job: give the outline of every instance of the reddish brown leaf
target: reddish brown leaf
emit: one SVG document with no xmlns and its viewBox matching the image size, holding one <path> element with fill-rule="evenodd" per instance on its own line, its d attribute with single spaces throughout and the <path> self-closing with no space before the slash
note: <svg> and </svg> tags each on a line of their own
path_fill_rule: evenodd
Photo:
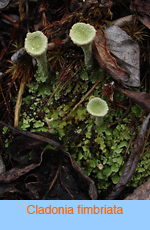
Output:
<svg viewBox="0 0 150 230">
<path fill-rule="evenodd" d="M 102 28 L 98 30 L 97 31 L 95 38 L 93 42 L 93 51 L 99 64 L 102 69 L 106 71 L 116 80 L 120 82 L 124 85 L 128 82 L 130 75 L 122 68 L 118 66 L 116 61 L 114 57 L 111 56 L 109 51 L 106 37 L 105 33 Z"/>
<path fill-rule="evenodd" d="M 118 90 L 125 95 L 135 102 L 143 108 L 146 112 L 150 113 L 150 94 L 149 94 L 145 92 L 136 92 L 128 90 L 122 89 L 118 87 L 117 88 Z"/>
</svg>

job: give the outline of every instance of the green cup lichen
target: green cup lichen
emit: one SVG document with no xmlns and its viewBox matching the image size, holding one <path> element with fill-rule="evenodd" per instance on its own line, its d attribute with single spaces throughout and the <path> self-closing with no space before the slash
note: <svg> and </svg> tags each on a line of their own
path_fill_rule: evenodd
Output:
<svg viewBox="0 0 150 230">
<path fill-rule="evenodd" d="M 48 70 L 47 59 L 46 54 L 48 46 L 48 40 L 46 36 L 40 31 L 38 31 L 31 33 L 27 33 L 27 35 L 25 39 L 25 48 L 26 52 L 34 58 L 36 59 L 38 68 L 37 73 L 43 80 L 43 82 L 44 82 L 48 75 Z"/>
<path fill-rule="evenodd" d="M 77 23 L 73 25 L 70 31 L 70 33 L 69 35 L 71 39 L 74 43 L 75 44 L 81 47 L 84 53 L 85 62 L 85 66 L 87 70 L 91 70 L 93 66 L 92 48 L 92 42 L 96 34 L 96 30 L 95 29 L 92 25 L 84 23 Z"/>
<path fill-rule="evenodd" d="M 108 106 L 106 102 L 100 98 L 98 97 L 94 97 L 92 96 L 89 101 L 87 105 L 87 110 L 91 115 L 96 117 L 96 118 L 95 122 L 97 126 L 101 126 L 101 125 L 103 122 L 103 117 L 107 114 L 108 110 Z"/>
</svg>

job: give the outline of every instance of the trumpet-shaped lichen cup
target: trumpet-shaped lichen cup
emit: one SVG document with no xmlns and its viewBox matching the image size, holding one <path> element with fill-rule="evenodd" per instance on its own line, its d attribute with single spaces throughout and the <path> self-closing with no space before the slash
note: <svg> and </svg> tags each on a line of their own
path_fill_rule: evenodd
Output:
<svg viewBox="0 0 150 230">
<path fill-rule="evenodd" d="M 106 102 L 107 101 L 105 101 L 102 99 L 98 97 L 91 97 L 91 98 L 88 103 L 87 106 L 87 111 L 92 115 L 96 117 L 95 122 L 97 126 L 101 126 L 101 125 L 103 122 L 103 117 L 107 114 L 108 110 L 108 106 Z"/>
<path fill-rule="evenodd" d="M 40 31 L 37 31 L 32 33 L 27 33 L 27 35 L 25 39 L 25 48 L 26 52 L 34 58 L 36 59 L 38 68 L 37 72 L 40 77 L 41 75 L 41 80 L 43 75 L 43 79 L 47 77 L 48 75 L 48 70 L 47 59 L 46 54 L 48 46 L 48 40 L 46 36 Z"/>
<path fill-rule="evenodd" d="M 92 44 L 94 37 L 95 39 L 96 32 L 95 28 L 92 25 L 80 22 L 75 24 L 74 24 L 71 29 L 69 35 L 74 44 L 75 44 L 81 47 L 84 53 L 85 66 L 87 70 L 91 70 L 93 66 L 92 48 Z"/>
</svg>

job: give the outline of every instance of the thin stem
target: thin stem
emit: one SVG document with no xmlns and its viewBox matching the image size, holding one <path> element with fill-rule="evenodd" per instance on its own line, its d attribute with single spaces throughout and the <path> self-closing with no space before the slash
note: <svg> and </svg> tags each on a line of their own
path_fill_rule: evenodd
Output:
<svg viewBox="0 0 150 230">
<path fill-rule="evenodd" d="M 87 70 L 91 70 L 93 67 L 93 60 L 92 51 L 92 47 L 91 43 L 86 45 L 81 46 L 82 49 L 84 53 L 84 56 L 85 66 Z"/>
<path fill-rule="evenodd" d="M 101 126 L 103 123 L 103 117 L 96 117 L 95 122 L 95 123 L 97 126 Z"/>
<path fill-rule="evenodd" d="M 41 58 L 36 58 L 37 62 L 38 70 L 38 74 L 41 78 L 43 75 L 44 79 L 47 77 L 48 77 L 48 66 L 47 61 L 46 52 L 39 57 Z"/>
</svg>

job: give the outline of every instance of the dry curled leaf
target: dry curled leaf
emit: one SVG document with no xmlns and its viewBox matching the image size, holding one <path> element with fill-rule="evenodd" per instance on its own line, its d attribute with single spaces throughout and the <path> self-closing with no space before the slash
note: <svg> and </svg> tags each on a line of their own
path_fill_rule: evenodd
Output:
<svg viewBox="0 0 150 230">
<path fill-rule="evenodd" d="M 149 94 L 145 92 L 136 92 L 124 89 L 122 89 L 118 87 L 117 88 L 118 90 L 125 95 L 135 102 L 140 106 L 147 112 L 150 113 L 150 94 Z"/>
<path fill-rule="evenodd" d="M 99 64 L 102 69 L 106 71 L 116 80 L 124 85 L 125 85 L 128 83 L 130 76 L 127 71 L 126 72 L 123 68 L 119 67 L 114 57 L 113 58 L 109 51 L 106 36 L 104 31 L 101 27 L 101 29 L 98 29 L 95 37 L 93 43 L 93 51 Z"/>
<path fill-rule="evenodd" d="M 44 146 L 44 142 L 41 140 L 33 138 L 23 135 L 21 135 L 13 139 L 13 141 L 9 144 L 8 151 L 12 164 L 15 166 L 0 175 L 0 195 L 7 199 L 10 197 L 13 199 L 14 193 L 16 198 L 18 194 L 19 199 L 45 199 L 52 200 L 50 199 L 65 200 L 72 199 L 79 200 L 97 199 L 97 191 L 93 180 L 86 175 L 86 174 L 79 166 L 69 153 L 61 149 L 53 150 L 48 148 L 43 150 L 46 146 Z M 49 135 L 48 133 L 39 132 L 40 135 L 35 134 L 38 136 L 43 135 L 43 137 Z M 5 184 L 9 185 L 7 190 Z"/>
<path fill-rule="evenodd" d="M 22 168 L 17 167 L 13 168 L 12 169 L 5 172 L 0 175 L 0 183 L 9 183 L 17 179 L 23 175 L 25 175 L 27 173 L 40 165 L 42 161 L 42 157 L 43 153 L 42 152 L 40 162 L 37 164 L 33 164 L 26 166 Z"/>
</svg>

